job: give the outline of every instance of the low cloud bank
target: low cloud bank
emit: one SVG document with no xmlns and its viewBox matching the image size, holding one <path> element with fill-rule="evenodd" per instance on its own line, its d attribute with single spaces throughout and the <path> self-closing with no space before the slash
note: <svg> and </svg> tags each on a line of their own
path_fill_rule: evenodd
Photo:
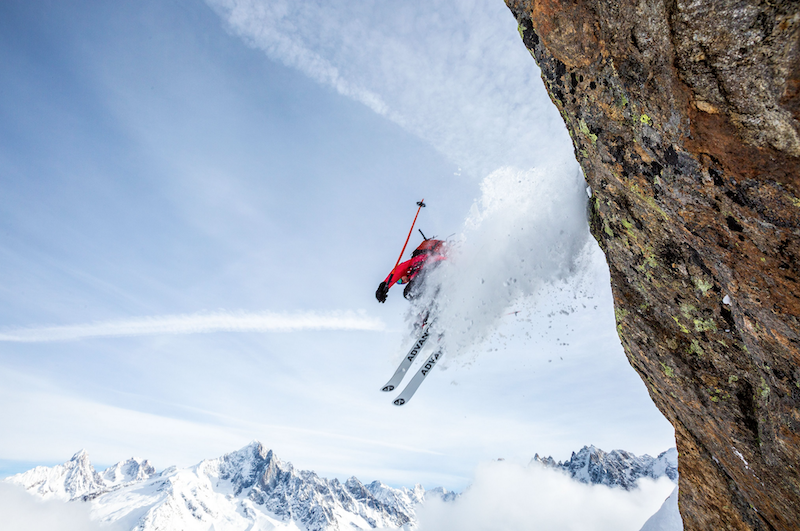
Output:
<svg viewBox="0 0 800 531">
<path fill-rule="evenodd" d="M 536 465 L 527 466 L 506 462 L 483 463 L 477 470 L 474 482 L 456 501 L 448 503 L 437 500 L 430 500 L 418 510 L 419 531 L 484 531 L 490 529 L 552 531 L 639 531 L 648 518 L 656 512 L 675 487 L 666 477 L 656 481 L 640 479 L 639 488 L 631 491 L 599 485 L 588 485 L 573 480 L 561 472 Z"/>
<path fill-rule="evenodd" d="M 446 333 L 442 340 L 448 357 L 459 355 L 478 345 L 494 331 L 501 318 L 516 304 L 537 294 L 546 284 L 574 278 L 589 268 L 588 253 L 590 240 L 585 215 L 587 197 L 585 181 L 575 160 L 564 160 L 562 164 L 523 171 L 512 168 L 502 168 L 489 175 L 481 184 L 482 196 L 471 208 L 462 230 L 451 247 L 449 258 L 432 271 L 426 281 L 427 290 L 408 315 L 412 319 L 426 308 L 436 306 L 437 327 Z"/>
<path fill-rule="evenodd" d="M 53 500 L 45 501 L 28 493 L 21 487 L 0 481 L 0 518 L 2 522 L 0 526 L 4 531 L 123 531 L 121 526 L 113 524 L 102 524 L 92 520 L 90 516 L 90 505 L 85 503 L 66 503 L 60 500 Z"/>
<path fill-rule="evenodd" d="M 0 332 L 0 341 L 13 342 L 42 342 L 75 340 L 83 338 L 133 336 L 167 334 L 171 335 L 219 332 L 283 332 L 305 330 L 351 330 L 374 331 L 383 330 L 385 325 L 381 320 L 361 312 L 344 311 L 325 313 L 316 312 L 284 313 L 261 312 L 255 313 L 219 311 L 219 312 L 176 315 L 155 316 L 72 325 L 10 329 Z"/>
</svg>

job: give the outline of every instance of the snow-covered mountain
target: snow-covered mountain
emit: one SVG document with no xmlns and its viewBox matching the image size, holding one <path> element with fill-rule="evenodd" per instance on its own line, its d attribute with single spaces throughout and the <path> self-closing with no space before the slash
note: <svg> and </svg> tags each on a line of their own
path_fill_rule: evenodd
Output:
<svg viewBox="0 0 800 531">
<path fill-rule="evenodd" d="M 8 481 L 22 485 L 25 489 L 46 499 L 54 498 L 66 500 L 73 500 L 92 495 L 131 483 L 148 479 L 155 474 L 155 470 L 148 461 L 134 458 L 119 463 L 109 468 L 101 474 L 97 473 L 90 462 L 86 451 L 81 450 L 64 464 L 51 467 L 40 466 L 21 474 L 8 478 Z"/>
<path fill-rule="evenodd" d="M 683 526 L 682 518 L 679 511 L 678 500 L 678 487 L 676 487 L 671 494 L 665 501 L 657 512 L 648 519 L 640 531 L 683 531 Z"/>
<path fill-rule="evenodd" d="M 584 446 L 577 454 L 573 452 L 570 459 L 564 462 L 556 462 L 552 457 L 542 458 L 536 453 L 531 463 L 539 463 L 545 466 L 561 469 L 573 478 L 583 483 L 598 484 L 609 486 L 618 486 L 624 489 L 629 490 L 636 487 L 636 482 L 643 477 L 655 479 L 665 476 L 677 483 L 678 474 L 677 465 L 677 450 L 673 448 L 661 453 L 656 459 L 646 454 L 641 456 L 622 450 L 614 450 L 608 453 L 593 446 Z"/>
<path fill-rule="evenodd" d="M 449 502 L 460 495 L 439 488 L 426 491 L 422 486 L 395 489 L 376 481 L 366 484 L 353 477 L 344 482 L 322 478 L 312 471 L 296 470 L 292 464 L 281 460 L 259 442 L 253 442 L 240 450 L 181 469 L 173 467 L 157 473 L 147 460 L 132 458 L 112 466 L 100 473 L 94 469 L 85 450 L 78 452 L 65 464 L 52 467 L 39 467 L 6 479 L 41 497 L 90 504 L 93 517 L 103 522 L 116 522 L 120 528 L 135 531 L 175 530 L 194 531 L 273 530 L 318 531 L 385 528 L 411 531 L 417 528 L 416 509 L 419 504 L 434 497 Z M 653 458 L 618 450 L 608 453 L 591 446 L 584 448 L 563 463 L 536 455 L 532 462 L 559 469 L 579 481 L 627 489 L 632 489 L 640 477 L 658 478 L 665 475 L 674 481 L 677 477 L 677 452 L 673 449 Z M 658 524 L 680 518 L 675 507 L 665 505 Z M 681 529 L 673 526 L 654 529 Z"/>
<path fill-rule="evenodd" d="M 112 487 L 119 486 L 138 481 L 142 481 L 151 478 L 155 473 L 155 469 L 148 461 L 135 458 L 130 458 L 128 460 L 115 464 L 104 471 L 101 475 L 103 482 L 106 487 Z"/>
<path fill-rule="evenodd" d="M 117 522 L 134 531 L 150 531 L 170 529 L 203 530 L 280 529 L 314 531 L 349 529 L 371 529 L 376 527 L 412 529 L 416 523 L 414 508 L 429 495 L 449 499 L 455 495 L 441 488 L 426 492 L 423 487 L 395 489 L 376 481 L 365 485 L 354 477 L 341 484 L 337 479 L 327 480 L 310 471 L 297 470 L 289 463 L 282 461 L 260 443 L 254 442 L 240 450 L 184 469 L 171 467 L 158 474 L 146 460 L 132 459 L 114 465 L 101 474 L 92 466 L 85 451 L 79 452 L 67 463 L 53 467 L 37 467 L 27 472 L 10 477 L 7 481 L 21 485 L 29 491 L 47 498 L 91 502 L 93 516 L 102 521 Z"/>
</svg>

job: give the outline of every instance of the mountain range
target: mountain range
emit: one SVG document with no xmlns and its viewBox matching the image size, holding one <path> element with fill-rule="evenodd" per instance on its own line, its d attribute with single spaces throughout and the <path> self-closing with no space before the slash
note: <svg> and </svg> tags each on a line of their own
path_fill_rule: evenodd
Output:
<svg viewBox="0 0 800 531">
<path fill-rule="evenodd" d="M 84 450 L 78 452 L 66 463 L 52 467 L 41 466 L 6 479 L 43 498 L 92 503 L 92 517 L 105 522 L 115 522 L 120 528 L 135 531 L 183 530 L 188 531 L 213 529 L 217 531 L 268 529 L 300 531 L 319 531 L 382 528 L 412 530 L 416 528 L 416 506 L 434 497 L 450 503 L 460 495 L 441 488 L 426 491 L 420 484 L 412 488 L 393 488 L 376 481 L 364 485 L 354 476 L 344 482 L 319 477 L 315 472 L 295 469 L 292 464 L 281 460 L 259 442 L 254 441 L 240 450 L 184 468 L 171 467 L 159 472 L 146 460 L 134 458 L 118 463 L 101 472 L 96 471 Z M 530 464 L 559 468 L 578 481 L 630 489 L 640 477 L 658 478 L 665 475 L 676 481 L 676 451 L 670 450 L 655 458 L 617 450 L 607 453 L 589 445 L 563 463 L 536 455 Z"/>
<path fill-rule="evenodd" d="M 675 448 L 662 452 L 656 459 L 648 455 L 637 456 L 633 453 L 622 450 L 614 450 L 608 453 L 593 446 L 585 446 L 577 453 L 573 452 L 569 460 L 562 462 L 556 462 L 552 457 L 542 458 L 536 453 L 532 461 L 553 468 L 561 469 L 574 479 L 583 483 L 592 484 L 600 484 L 612 487 L 620 487 L 626 490 L 630 490 L 635 487 L 638 480 L 644 477 L 655 479 L 666 476 L 676 484 L 678 479 L 677 460 L 678 454 Z"/>
</svg>

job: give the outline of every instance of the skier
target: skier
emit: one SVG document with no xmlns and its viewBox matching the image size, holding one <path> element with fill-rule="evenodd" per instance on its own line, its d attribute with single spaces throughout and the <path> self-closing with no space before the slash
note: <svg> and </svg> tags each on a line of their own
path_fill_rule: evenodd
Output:
<svg viewBox="0 0 800 531">
<path fill-rule="evenodd" d="M 376 298 L 381 303 L 385 303 L 390 287 L 395 284 L 406 284 L 403 295 L 408 299 L 412 299 L 423 291 L 425 277 L 436 265 L 446 258 L 447 245 L 444 241 L 426 237 L 420 230 L 424 240 L 412 254 L 411 259 L 400 263 L 412 233 L 421 209 L 426 206 L 423 200 L 416 203 L 419 207 L 395 266 L 385 280 L 381 283 L 376 291 Z M 428 339 L 435 317 L 430 317 L 432 311 L 430 308 L 421 312 L 416 326 L 419 336 L 409 352 L 400 364 L 391 379 L 380 389 L 385 392 L 393 391 L 401 381 Z M 429 357 L 400 394 L 393 402 L 398 407 L 409 401 L 443 353 L 443 349 L 440 345 L 435 352 Z M 442 332 L 437 332 L 438 338 L 442 339 Z"/>
<path fill-rule="evenodd" d="M 444 241 L 430 238 L 426 238 L 412 254 L 411 259 L 397 265 L 384 281 L 380 283 L 376 293 L 376 299 L 381 303 L 385 303 L 390 287 L 395 284 L 406 284 L 403 294 L 405 298 L 412 299 L 419 293 L 426 273 L 431 270 L 432 266 L 445 259 L 446 245 Z"/>
</svg>

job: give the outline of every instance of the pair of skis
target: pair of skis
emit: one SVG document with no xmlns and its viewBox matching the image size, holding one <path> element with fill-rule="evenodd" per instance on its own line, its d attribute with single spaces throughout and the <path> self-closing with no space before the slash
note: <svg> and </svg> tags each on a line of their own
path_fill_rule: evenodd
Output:
<svg viewBox="0 0 800 531">
<path fill-rule="evenodd" d="M 390 379 L 380 390 L 387 392 L 393 391 L 401 382 L 413 362 L 421 351 L 430 336 L 432 321 L 423 324 L 421 334 L 408 353 L 403 359 L 394 374 Z M 393 402 L 395 406 L 402 406 L 410 400 L 442 355 L 442 349 L 438 348 L 433 354 L 431 354 L 400 394 Z"/>
</svg>

